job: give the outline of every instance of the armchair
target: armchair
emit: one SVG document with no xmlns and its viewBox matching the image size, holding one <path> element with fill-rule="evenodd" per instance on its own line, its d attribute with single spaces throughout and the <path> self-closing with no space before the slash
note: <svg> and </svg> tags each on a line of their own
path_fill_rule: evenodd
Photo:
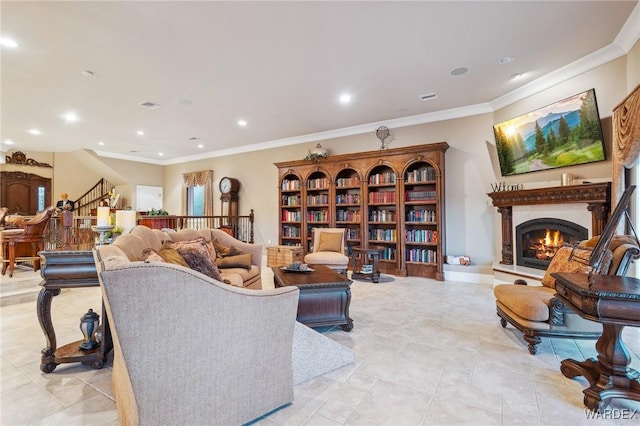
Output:
<svg viewBox="0 0 640 426">
<path fill-rule="evenodd" d="M 567 260 L 572 249 L 566 246 L 557 252 L 548 268 L 542 281 L 543 286 L 528 286 L 524 280 L 516 280 L 515 285 L 509 284 L 497 285 L 494 289 L 497 313 L 503 328 L 510 324 L 524 334 L 523 338 L 528 344 L 528 350 L 533 356 L 537 352 L 536 345 L 540 343 L 542 337 L 585 339 L 596 339 L 603 333 L 600 323 L 585 320 L 564 305 L 555 295 L 555 280 L 550 276 L 550 272 L 557 272 L 565 268 L 564 272 L 588 272 L 588 265 L 578 264 L 567 266 Z M 625 276 L 629 265 L 640 256 L 640 250 L 635 239 L 625 235 L 612 237 L 609 247 L 610 255 L 606 257 L 611 262 L 604 262 L 598 273 Z M 580 244 L 578 248 L 584 250 L 594 247 L 599 237 L 595 237 Z"/>
<path fill-rule="evenodd" d="M 341 273 L 346 275 L 349 259 L 345 254 L 345 238 L 346 236 L 344 228 L 313 228 L 313 249 L 311 253 L 307 254 L 304 258 L 305 263 L 312 264 L 322 264 Z"/>
<path fill-rule="evenodd" d="M 29 220 L 18 224 L 19 227 L 14 229 L 5 229 L 0 232 L 0 240 L 2 259 L 2 276 L 9 270 L 9 277 L 12 277 L 16 261 L 31 261 L 33 265 L 33 270 L 36 271 L 40 269 L 40 259 L 38 252 L 44 249 L 44 234 L 48 227 L 50 218 L 54 210 L 52 207 L 44 210 Z"/>
</svg>

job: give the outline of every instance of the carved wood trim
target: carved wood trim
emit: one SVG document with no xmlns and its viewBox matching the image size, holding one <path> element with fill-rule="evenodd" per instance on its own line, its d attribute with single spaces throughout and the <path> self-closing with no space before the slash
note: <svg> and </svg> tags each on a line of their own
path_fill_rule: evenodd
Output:
<svg viewBox="0 0 640 426">
<path fill-rule="evenodd" d="M 514 191 L 501 191 L 486 194 L 492 198 L 494 206 L 499 207 L 522 205 L 554 204 L 571 203 L 610 203 L 611 189 L 611 182 L 566 186 Z"/>
<path fill-rule="evenodd" d="M 609 217 L 611 206 L 611 182 L 556 187 L 511 191 L 503 191 L 488 193 L 501 216 L 502 228 L 502 257 L 500 264 L 513 265 L 512 206 L 576 203 L 587 203 L 587 209 L 592 215 L 592 235 L 600 235 Z"/>
<path fill-rule="evenodd" d="M 11 164 L 31 166 L 51 168 L 53 167 L 47 163 L 42 163 L 30 158 L 27 158 L 26 154 L 20 151 L 16 151 L 11 154 L 6 156 L 5 159 L 6 164 Z"/>
</svg>

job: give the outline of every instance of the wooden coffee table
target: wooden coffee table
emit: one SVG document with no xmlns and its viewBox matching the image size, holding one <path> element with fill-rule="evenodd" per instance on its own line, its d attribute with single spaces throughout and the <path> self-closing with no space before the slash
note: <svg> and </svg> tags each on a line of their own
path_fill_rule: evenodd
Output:
<svg viewBox="0 0 640 426">
<path fill-rule="evenodd" d="M 349 315 L 349 308 L 351 296 L 350 287 L 351 281 L 345 276 L 323 265 L 311 265 L 313 272 L 290 272 L 282 270 L 281 267 L 272 267 L 274 274 L 274 283 L 276 287 L 296 286 L 300 289 L 297 316 L 298 321 L 310 327 L 314 327 L 340 325 L 344 331 L 351 331 L 353 327 L 353 322 Z"/>
</svg>

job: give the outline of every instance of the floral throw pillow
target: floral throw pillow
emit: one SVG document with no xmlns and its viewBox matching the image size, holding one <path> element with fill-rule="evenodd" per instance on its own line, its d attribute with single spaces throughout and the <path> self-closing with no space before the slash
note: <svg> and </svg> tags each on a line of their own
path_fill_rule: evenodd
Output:
<svg viewBox="0 0 640 426">
<path fill-rule="evenodd" d="M 223 280 L 219 270 L 215 262 L 215 251 L 213 251 L 213 258 L 211 252 L 214 246 L 209 247 L 204 238 L 199 238 L 195 240 L 175 242 L 174 241 L 173 246 L 183 258 L 190 268 L 206 275 L 216 280 L 223 282 Z"/>
<path fill-rule="evenodd" d="M 556 253 L 550 263 L 541 282 L 544 287 L 555 288 L 555 279 L 550 275 L 555 272 L 576 273 L 587 274 L 591 273 L 593 268 L 589 265 L 589 261 L 592 251 L 590 250 L 567 247 L 562 247 Z M 594 271 L 599 274 L 604 273 L 608 271 L 612 256 L 611 252 L 607 251 L 598 271 Z"/>
</svg>

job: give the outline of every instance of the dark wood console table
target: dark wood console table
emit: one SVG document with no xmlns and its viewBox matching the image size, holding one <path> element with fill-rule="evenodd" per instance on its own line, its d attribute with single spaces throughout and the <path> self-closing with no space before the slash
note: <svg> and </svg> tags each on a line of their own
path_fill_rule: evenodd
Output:
<svg viewBox="0 0 640 426">
<path fill-rule="evenodd" d="M 99 369 L 103 367 L 107 355 L 113 346 L 108 322 L 103 303 L 99 328 L 102 332 L 102 338 L 98 347 L 92 350 L 81 350 L 79 347 L 83 340 L 70 343 L 61 347 L 57 347 L 57 341 L 51 317 L 51 306 L 53 297 L 59 295 L 62 289 L 69 289 L 87 287 L 98 287 L 99 283 L 92 251 L 88 250 L 74 251 L 60 250 L 62 251 L 41 251 L 40 255 L 44 261 L 41 273 L 43 279 L 37 301 L 37 311 L 38 319 L 46 339 L 47 346 L 42 349 L 42 353 L 40 369 L 45 373 L 52 373 L 60 363 L 81 362 L 95 369 Z"/>
<path fill-rule="evenodd" d="M 580 361 L 566 359 L 561 362 L 561 373 L 569 378 L 584 376 L 589 382 L 590 386 L 584 390 L 584 403 L 589 409 L 599 411 L 605 408 L 611 398 L 621 398 L 640 401 L 640 374 L 629 367 L 630 357 L 628 349 L 620 337 L 624 326 L 640 326 L 640 280 L 634 278 L 608 275 L 597 275 L 592 278 L 591 287 L 587 274 L 555 273 L 557 297 L 568 306 L 584 318 L 601 323 L 604 331 L 596 344 L 597 358 Z"/>
</svg>

